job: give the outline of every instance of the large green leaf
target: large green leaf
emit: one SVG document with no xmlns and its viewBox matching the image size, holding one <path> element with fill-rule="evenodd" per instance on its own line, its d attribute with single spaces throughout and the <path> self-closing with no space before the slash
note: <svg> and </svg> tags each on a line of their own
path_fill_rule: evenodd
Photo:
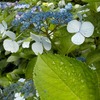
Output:
<svg viewBox="0 0 100 100">
<path fill-rule="evenodd" d="M 95 72 L 95 70 L 91 70 L 87 65 L 81 62 L 76 60 L 76 59 L 66 57 L 58 55 L 44 54 L 46 55 L 39 55 L 37 59 L 36 65 L 35 65 L 33 77 L 35 84 L 36 87 L 39 93 L 41 100 L 100 100 L 99 90 L 98 85 L 98 80 L 97 76 Z"/>
<path fill-rule="evenodd" d="M 100 0 L 83 0 L 81 1 L 88 2 L 100 2 Z"/>
<path fill-rule="evenodd" d="M 94 62 L 94 67 L 96 67 L 96 73 L 98 78 L 98 82 L 99 92 L 100 95 L 100 61 L 95 63 Z"/>
<path fill-rule="evenodd" d="M 37 58 L 35 56 L 34 58 L 30 60 L 27 66 L 25 73 L 25 78 L 30 79 L 32 79 L 33 75 L 32 77 L 33 71 L 33 69 L 35 65 L 36 61 Z"/>
<path fill-rule="evenodd" d="M 87 57 L 86 60 L 87 58 L 87 62 L 88 64 L 92 64 L 92 63 L 100 61 L 100 50 L 95 50 L 91 52 L 90 52 Z"/>
<path fill-rule="evenodd" d="M 58 51 L 60 54 L 64 54 L 64 55 L 69 53 L 73 51 L 77 48 L 78 48 L 78 46 L 73 44 L 71 40 L 72 34 L 68 33 L 66 27 L 64 26 L 65 27 L 60 27 L 58 31 L 55 32 L 53 37 L 54 49 Z"/>
</svg>

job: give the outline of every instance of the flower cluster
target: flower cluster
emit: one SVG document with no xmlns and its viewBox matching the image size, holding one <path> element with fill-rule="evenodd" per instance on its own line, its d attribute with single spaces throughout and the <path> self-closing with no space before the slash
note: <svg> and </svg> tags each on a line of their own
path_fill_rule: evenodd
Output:
<svg viewBox="0 0 100 100">
<path fill-rule="evenodd" d="M 77 33 L 73 36 L 72 36 L 71 40 L 74 44 L 78 45 L 82 44 L 85 40 L 85 37 L 89 37 L 93 35 L 94 29 L 94 27 L 92 23 L 87 21 L 86 22 L 82 21 L 73 20 L 69 22 L 67 26 L 67 29 L 69 33 Z"/>
<path fill-rule="evenodd" d="M 34 41 L 35 39 L 35 43 L 32 44 L 32 49 L 37 56 L 39 52 L 41 55 L 43 52 L 43 48 L 45 48 L 45 50 L 49 51 L 51 48 L 51 41 L 46 37 L 36 35 L 31 33 L 31 36 Z"/>
<path fill-rule="evenodd" d="M 2 90 L 2 93 L 0 97 L 0 100 L 26 100 L 23 98 L 26 98 L 31 97 L 36 95 L 36 91 L 34 87 L 34 84 L 32 80 L 28 80 L 28 81 L 21 82 L 19 81 L 15 83 L 14 83 L 7 87 Z M 19 98 L 21 99 L 18 99 Z"/>
<path fill-rule="evenodd" d="M 5 9 L 5 8 L 14 6 L 18 3 L 16 1 L 15 3 L 9 2 L 0 2 L 0 7 L 1 9 Z"/>
<path fill-rule="evenodd" d="M 46 22 L 47 19 L 51 21 L 48 21 L 54 24 L 65 24 L 72 20 L 72 13 L 71 15 L 70 11 L 72 7 L 69 3 L 68 5 L 65 6 L 65 8 L 62 8 L 58 11 L 50 11 L 44 12 L 39 8 L 41 7 L 37 6 L 34 7 L 30 10 L 26 12 L 23 12 L 19 13 L 15 16 L 18 16 L 13 20 L 12 25 L 15 26 L 21 25 L 21 29 L 22 31 L 28 28 L 29 28 L 30 25 L 33 25 L 33 29 L 38 30 L 40 30 L 42 27 L 47 28 L 48 26 L 48 24 Z"/>
<path fill-rule="evenodd" d="M 14 9 L 18 9 L 29 8 L 31 6 L 28 4 L 18 4 L 18 2 L 13 2 L 15 3 L 9 2 L 0 2 L 0 8 L 3 9 L 7 8 L 8 7 L 14 7 Z"/>
</svg>

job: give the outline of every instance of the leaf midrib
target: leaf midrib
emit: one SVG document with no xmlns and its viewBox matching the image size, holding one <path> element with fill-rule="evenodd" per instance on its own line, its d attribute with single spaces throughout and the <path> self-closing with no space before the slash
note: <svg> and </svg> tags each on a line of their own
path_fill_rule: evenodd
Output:
<svg viewBox="0 0 100 100">
<path fill-rule="evenodd" d="M 46 65 L 49 66 L 49 67 L 59 78 L 66 86 L 78 99 L 78 100 L 82 100 L 70 89 L 72 88 L 69 88 L 67 84 L 63 81 L 55 71 L 48 65 L 42 57 L 41 58 L 43 61 L 43 63 L 44 61 Z"/>
</svg>

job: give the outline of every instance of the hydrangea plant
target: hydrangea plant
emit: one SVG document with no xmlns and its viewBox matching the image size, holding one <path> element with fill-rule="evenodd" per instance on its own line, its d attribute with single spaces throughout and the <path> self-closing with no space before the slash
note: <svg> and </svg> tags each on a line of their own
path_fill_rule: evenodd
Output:
<svg viewBox="0 0 100 100">
<path fill-rule="evenodd" d="M 0 2 L 0 100 L 100 100 L 100 58 L 100 0 L 67 0 L 69 1 L 63 0 L 39 0 L 41 1 L 35 0 L 21 0 L 18 2 Z"/>
</svg>

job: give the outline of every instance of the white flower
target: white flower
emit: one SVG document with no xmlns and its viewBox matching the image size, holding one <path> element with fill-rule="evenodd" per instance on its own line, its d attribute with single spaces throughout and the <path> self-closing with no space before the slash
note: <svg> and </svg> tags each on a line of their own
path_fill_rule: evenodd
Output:
<svg viewBox="0 0 100 100">
<path fill-rule="evenodd" d="M 80 8 L 80 5 L 79 4 L 75 4 L 74 8 L 76 9 Z"/>
<path fill-rule="evenodd" d="M 36 35 L 31 33 L 31 36 L 34 41 L 35 39 L 35 43 L 32 44 L 32 49 L 37 56 L 39 52 L 41 55 L 43 52 L 43 46 L 47 51 L 51 49 L 51 41 L 46 37 Z"/>
<path fill-rule="evenodd" d="M 62 7 L 65 6 L 66 2 L 65 4 L 65 0 L 60 0 L 58 4 L 58 7 Z"/>
<path fill-rule="evenodd" d="M 100 5 L 97 9 L 97 12 L 100 12 Z"/>
<path fill-rule="evenodd" d="M 7 27 L 7 23 L 5 21 L 1 21 L 3 22 L 0 24 L 0 32 L 2 36 L 2 37 L 9 36 L 7 37 L 11 38 L 11 40 L 7 39 L 6 38 L 3 42 L 3 46 L 6 51 L 9 51 L 13 53 L 18 51 L 19 47 L 18 43 L 15 41 L 14 41 L 16 38 L 15 32 L 14 34 L 12 31 L 7 30 L 8 28 Z"/>
<path fill-rule="evenodd" d="M 7 23 L 5 21 L 2 21 L 1 25 L 0 23 L 0 32 L 2 35 L 3 38 L 5 35 L 9 37 L 14 40 L 16 37 L 15 33 L 14 33 L 11 31 L 7 30 Z"/>
<path fill-rule="evenodd" d="M 17 81 L 21 82 L 25 82 L 25 79 L 23 78 L 21 78 Z"/>
<path fill-rule="evenodd" d="M 29 48 L 30 42 L 23 42 L 22 47 L 25 48 Z"/>
<path fill-rule="evenodd" d="M 17 52 L 19 50 L 19 46 L 17 42 L 12 40 L 6 39 L 3 41 L 3 46 L 6 51 L 9 51 L 13 53 Z"/>
<path fill-rule="evenodd" d="M 87 22 L 82 22 L 75 20 L 73 20 L 69 22 L 67 26 L 67 29 L 69 33 L 77 33 L 73 36 L 72 36 L 71 40 L 74 44 L 78 45 L 82 44 L 85 40 L 85 37 L 89 37 L 93 34 L 94 30 L 94 27 L 92 23 L 90 22 L 85 21 Z"/>
<path fill-rule="evenodd" d="M 21 96 L 21 93 L 15 93 L 15 97 L 14 100 L 25 100 L 24 96 Z"/>
</svg>

